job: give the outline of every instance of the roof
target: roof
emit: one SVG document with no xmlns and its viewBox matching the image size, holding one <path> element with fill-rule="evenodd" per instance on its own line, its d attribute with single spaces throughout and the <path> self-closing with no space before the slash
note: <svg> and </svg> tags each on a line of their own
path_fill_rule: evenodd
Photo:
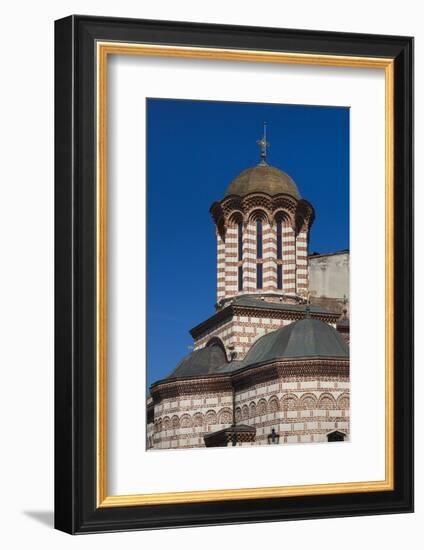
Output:
<svg viewBox="0 0 424 550">
<path fill-rule="evenodd" d="M 243 361 L 234 361 L 228 362 L 224 349 L 219 343 L 215 342 L 203 348 L 194 351 L 181 360 L 175 369 L 168 375 L 167 379 L 191 377 L 212 374 L 219 374 L 232 373 L 244 368 L 275 359 L 288 358 L 318 357 L 345 358 L 349 358 L 349 349 L 343 337 L 330 325 L 320 320 L 307 317 L 268 333 L 255 342 Z"/>
<path fill-rule="evenodd" d="M 211 432 L 204 435 L 204 439 L 206 447 L 219 447 L 226 446 L 230 443 L 234 444 L 246 442 L 251 442 L 255 440 L 256 428 L 254 427 L 243 424 L 236 425 L 232 425 L 229 427 L 215 432 Z"/>
<path fill-rule="evenodd" d="M 251 193 L 258 192 L 266 193 L 270 195 L 285 194 L 291 195 L 297 199 L 301 198 L 297 185 L 289 175 L 279 169 L 262 162 L 241 172 L 230 184 L 225 192 L 225 196 L 233 195 L 244 196 Z"/>
<path fill-rule="evenodd" d="M 349 358 L 348 346 L 340 334 L 330 325 L 322 321 L 306 317 L 267 334 L 258 339 L 239 366 L 243 367 L 280 358 L 325 357 Z"/>
<path fill-rule="evenodd" d="M 245 307 L 264 309 L 294 311 L 305 312 L 305 304 L 292 304 L 284 302 L 271 302 L 266 300 L 262 300 L 256 296 L 248 295 L 241 295 L 236 297 L 232 300 L 232 304 Z M 310 305 L 310 310 L 312 313 L 329 314 L 329 311 L 321 307 L 314 305 Z"/>
<path fill-rule="evenodd" d="M 305 313 L 305 304 L 286 303 L 285 301 L 279 302 L 271 302 L 266 299 L 262 300 L 260 296 L 247 294 L 234 297 L 214 314 L 206 320 L 190 329 L 190 333 L 195 339 L 202 335 L 216 325 L 231 317 L 239 311 L 244 309 L 257 310 L 259 316 L 261 311 L 271 311 L 280 312 L 276 316 L 282 318 L 304 317 Z M 309 306 L 312 316 L 319 316 L 330 322 L 336 322 L 340 315 L 339 314 L 314 304 Z"/>
<path fill-rule="evenodd" d="M 306 357 L 318 357 L 323 358 L 327 357 L 347 359 L 349 355 L 349 350 L 345 341 L 338 331 L 328 324 L 319 320 L 306 317 L 274 331 L 266 334 L 257 340 L 250 349 L 244 360 L 226 363 L 219 368 L 219 373 L 231 373 L 247 367 L 277 359 L 296 359 Z"/>
<path fill-rule="evenodd" d="M 167 377 L 167 379 L 203 375 L 216 372 L 219 368 L 227 364 L 227 358 L 224 350 L 218 343 L 213 343 L 213 344 L 192 352 L 186 356 L 179 362 L 177 366 Z"/>
<path fill-rule="evenodd" d="M 350 251 L 349 249 L 344 249 L 338 251 L 322 253 L 314 252 L 308 255 L 308 258 L 311 259 L 323 257 L 341 255 L 349 255 Z"/>
</svg>

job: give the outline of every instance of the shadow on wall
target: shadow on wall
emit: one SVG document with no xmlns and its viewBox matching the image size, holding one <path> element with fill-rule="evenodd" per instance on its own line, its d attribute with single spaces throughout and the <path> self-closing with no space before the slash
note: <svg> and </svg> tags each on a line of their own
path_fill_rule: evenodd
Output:
<svg viewBox="0 0 424 550">
<path fill-rule="evenodd" d="M 46 526 L 50 528 L 54 528 L 54 512 L 52 511 L 24 510 L 23 514 L 30 518 L 31 518 Z"/>
</svg>

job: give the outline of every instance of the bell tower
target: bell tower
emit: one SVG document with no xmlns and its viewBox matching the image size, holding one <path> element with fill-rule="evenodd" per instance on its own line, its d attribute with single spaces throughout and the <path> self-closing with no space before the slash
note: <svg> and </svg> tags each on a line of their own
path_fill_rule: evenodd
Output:
<svg viewBox="0 0 424 550">
<path fill-rule="evenodd" d="M 226 191 L 223 199 L 211 205 L 211 213 L 216 227 L 217 249 L 217 306 L 222 307 L 234 297 L 242 295 L 254 295 L 265 300 L 274 299 L 291 302 L 306 296 L 308 289 L 308 269 L 307 260 L 309 231 L 314 219 L 314 211 L 310 203 L 302 199 L 295 183 L 289 175 L 268 163 L 267 152 L 269 146 L 265 124 L 262 138 L 257 142 L 261 149 L 261 160 L 256 166 L 246 169 L 231 182 Z"/>
<path fill-rule="evenodd" d="M 195 350 L 217 343 L 225 350 L 228 359 L 239 365 L 255 341 L 262 336 L 306 316 L 305 304 L 308 294 L 308 246 L 309 232 L 314 219 L 314 210 L 310 203 L 301 197 L 297 185 L 288 174 L 269 164 L 268 157 L 269 144 L 265 124 L 263 134 L 257 142 L 260 148 L 260 158 L 258 164 L 243 171 L 230 183 L 222 199 L 212 204 L 210 211 L 216 228 L 217 250 L 217 298 L 215 314 L 190 330 Z M 316 306 L 311 306 L 311 317 L 334 325 L 338 317 Z"/>
</svg>

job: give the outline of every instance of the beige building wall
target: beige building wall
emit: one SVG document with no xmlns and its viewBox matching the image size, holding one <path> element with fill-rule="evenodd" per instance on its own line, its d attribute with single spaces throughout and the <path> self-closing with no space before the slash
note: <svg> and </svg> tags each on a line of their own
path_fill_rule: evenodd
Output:
<svg viewBox="0 0 424 550">
<path fill-rule="evenodd" d="M 285 377 L 264 383 L 253 385 L 246 389 L 234 392 L 236 424 L 246 424 L 256 428 L 256 441 L 245 445 L 259 445 L 268 444 L 267 437 L 273 427 L 280 436 L 280 443 L 326 442 L 329 431 L 339 430 L 345 433 L 348 440 L 350 431 L 349 410 L 349 381 L 347 377 L 318 376 L 311 378 Z M 230 427 L 233 421 L 233 395 L 231 391 L 224 392 L 181 396 L 164 399 L 154 407 L 154 422 L 148 426 L 148 433 L 152 433 L 153 449 L 162 449 L 204 447 L 204 434 Z"/>
<path fill-rule="evenodd" d="M 190 448 L 195 447 L 204 447 L 204 434 L 228 427 L 232 422 L 232 392 L 226 392 L 199 394 L 192 394 L 163 399 L 160 403 L 155 404 L 153 434 L 154 449 Z"/>
<path fill-rule="evenodd" d="M 221 325 L 216 327 L 201 337 L 195 340 L 194 347 L 195 350 L 204 347 L 212 337 L 217 337 L 221 339 L 225 347 L 229 360 L 232 350 L 236 353 L 236 360 L 242 360 L 247 354 L 252 345 L 258 338 L 283 326 L 290 324 L 293 320 L 283 319 L 264 318 L 249 316 L 240 316 L 236 315 Z"/>
<path fill-rule="evenodd" d="M 280 443 L 327 442 L 326 433 L 335 430 L 339 430 L 349 435 L 350 430 L 349 415 L 349 382 L 346 378 L 337 380 L 330 380 L 325 377 L 301 380 L 295 379 L 281 379 L 272 383 L 259 385 L 236 395 L 236 419 L 240 422 L 256 427 L 255 445 L 268 444 L 267 438 L 273 427 L 280 436 Z"/>
<path fill-rule="evenodd" d="M 323 297 L 343 299 L 343 297 L 349 298 L 349 251 L 335 253 L 309 256 L 309 290 L 315 297 Z"/>
</svg>

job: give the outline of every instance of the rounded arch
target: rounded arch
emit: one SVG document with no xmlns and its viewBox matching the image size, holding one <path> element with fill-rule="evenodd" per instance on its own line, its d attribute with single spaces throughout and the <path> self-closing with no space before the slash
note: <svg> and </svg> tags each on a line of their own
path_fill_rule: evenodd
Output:
<svg viewBox="0 0 424 550">
<path fill-rule="evenodd" d="M 180 423 L 179 418 L 177 415 L 173 415 L 171 419 L 171 424 L 173 429 L 178 429 L 180 427 Z"/>
<path fill-rule="evenodd" d="M 308 201 L 302 199 L 298 202 L 295 214 L 295 219 L 296 235 L 302 231 L 309 231 L 310 227 L 311 227 L 314 220 L 314 210 Z"/>
<path fill-rule="evenodd" d="M 205 415 L 205 424 L 210 425 L 217 424 L 217 415 L 215 411 L 213 410 L 209 410 Z"/>
<path fill-rule="evenodd" d="M 278 398 L 274 395 L 275 396 L 271 396 L 268 401 L 268 411 L 271 412 L 278 412 L 280 408 Z"/>
<path fill-rule="evenodd" d="M 338 409 L 342 409 L 344 410 L 349 409 L 350 403 L 350 398 L 348 393 L 344 393 L 338 397 L 337 402 L 337 407 Z"/>
<path fill-rule="evenodd" d="M 231 424 L 232 422 L 232 412 L 230 408 L 227 407 L 220 410 L 218 416 L 218 420 L 219 424 Z"/>
<path fill-rule="evenodd" d="M 164 430 L 168 430 L 171 429 L 172 426 L 170 417 L 169 416 L 165 416 L 164 418 L 163 416 L 163 428 Z"/>
<path fill-rule="evenodd" d="M 249 408 L 247 404 L 244 404 L 242 408 L 242 420 L 248 420 L 249 416 Z"/>
<path fill-rule="evenodd" d="M 335 409 L 336 407 L 336 401 L 334 397 L 330 394 L 328 393 L 324 393 L 319 397 L 318 404 L 318 408 L 321 409 Z"/>
<path fill-rule="evenodd" d="M 242 211 L 240 210 L 236 210 L 231 213 L 228 218 L 227 222 L 227 226 L 232 227 L 236 226 L 240 223 L 244 223 L 244 216 Z"/>
<path fill-rule="evenodd" d="M 304 409 L 312 409 L 316 408 L 317 404 L 317 399 L 315 395 L 310 393 L 308 393 L 301 396 L 300 401 L 300 407 Z"/>
<path fill-rule="evenodd" d="M 249 406 L 249 410 L 250 418 L 254 418 L 256 415 L 256 403 L 252 401 Z"/>
<path fill-rule="evenodd" d="M 254 208 L 248 213 L 247 220 L 249 222 L 255 222 L 260 221 L 269 223 L 270 220 L 267 211 L 261 208 Z"/>
<path fill-rule="evenodd" d="M 263 415 L 267 413 L 267 404 L 266 400 L 262 398 L 262 399 L 259 400 L 257 406 L 257 414 L 259 415 Z"/>
<path fill-rule="evenodd" d="M 273 214 L 273 222 L 277 223 L 281 222 L 285 227 L 293 225 L 293 219 L 291 213 L 284 209 L 277 209 Z"/>
<path fill-rule="evenodd" d="M 203 416 L 204 415 L 200 412 L 198 412 L 193 415 L 193 423 L 194 427 L 199 427 L 203 426 L 204 419 Z"/>
<path fill-rule="evenodd" d="M 190 415 L 188 414 L 183 414 L 180 419 L 180 427 L 183 428 L 188 428 L 192 427 L 192 419 Z"/>
<path fill-rule="evenodd" d="M 226 233 L 226 229 L 225 222 L 223 218 L 216 222 L 216 229 L 217 237 L 219 237 L 225 244 Z"/>
<path fill-rule="evenodd" d="M 240 407 L 236 407 L 235 412 L 235 418 L 236 422 L 240 422 L 242 418 L 242 412 Z"/>
<path fill-rule="evenodd" d="M 219 346 L 221 348 L 227 358 L 227 354 L 225 346 L 223 342 L 220 337 L 214 336 L 207 341 L 205 347 L 207 347 L 215 345 Z"/>
<path fill-rule="evenodd" d="M 294 410 L 297 408 L 298 402 L 298 397 L 294 394 L 287 394 L 282 397 L 281 402 L 281 406 L 282 410 Z"/>
</svg>

